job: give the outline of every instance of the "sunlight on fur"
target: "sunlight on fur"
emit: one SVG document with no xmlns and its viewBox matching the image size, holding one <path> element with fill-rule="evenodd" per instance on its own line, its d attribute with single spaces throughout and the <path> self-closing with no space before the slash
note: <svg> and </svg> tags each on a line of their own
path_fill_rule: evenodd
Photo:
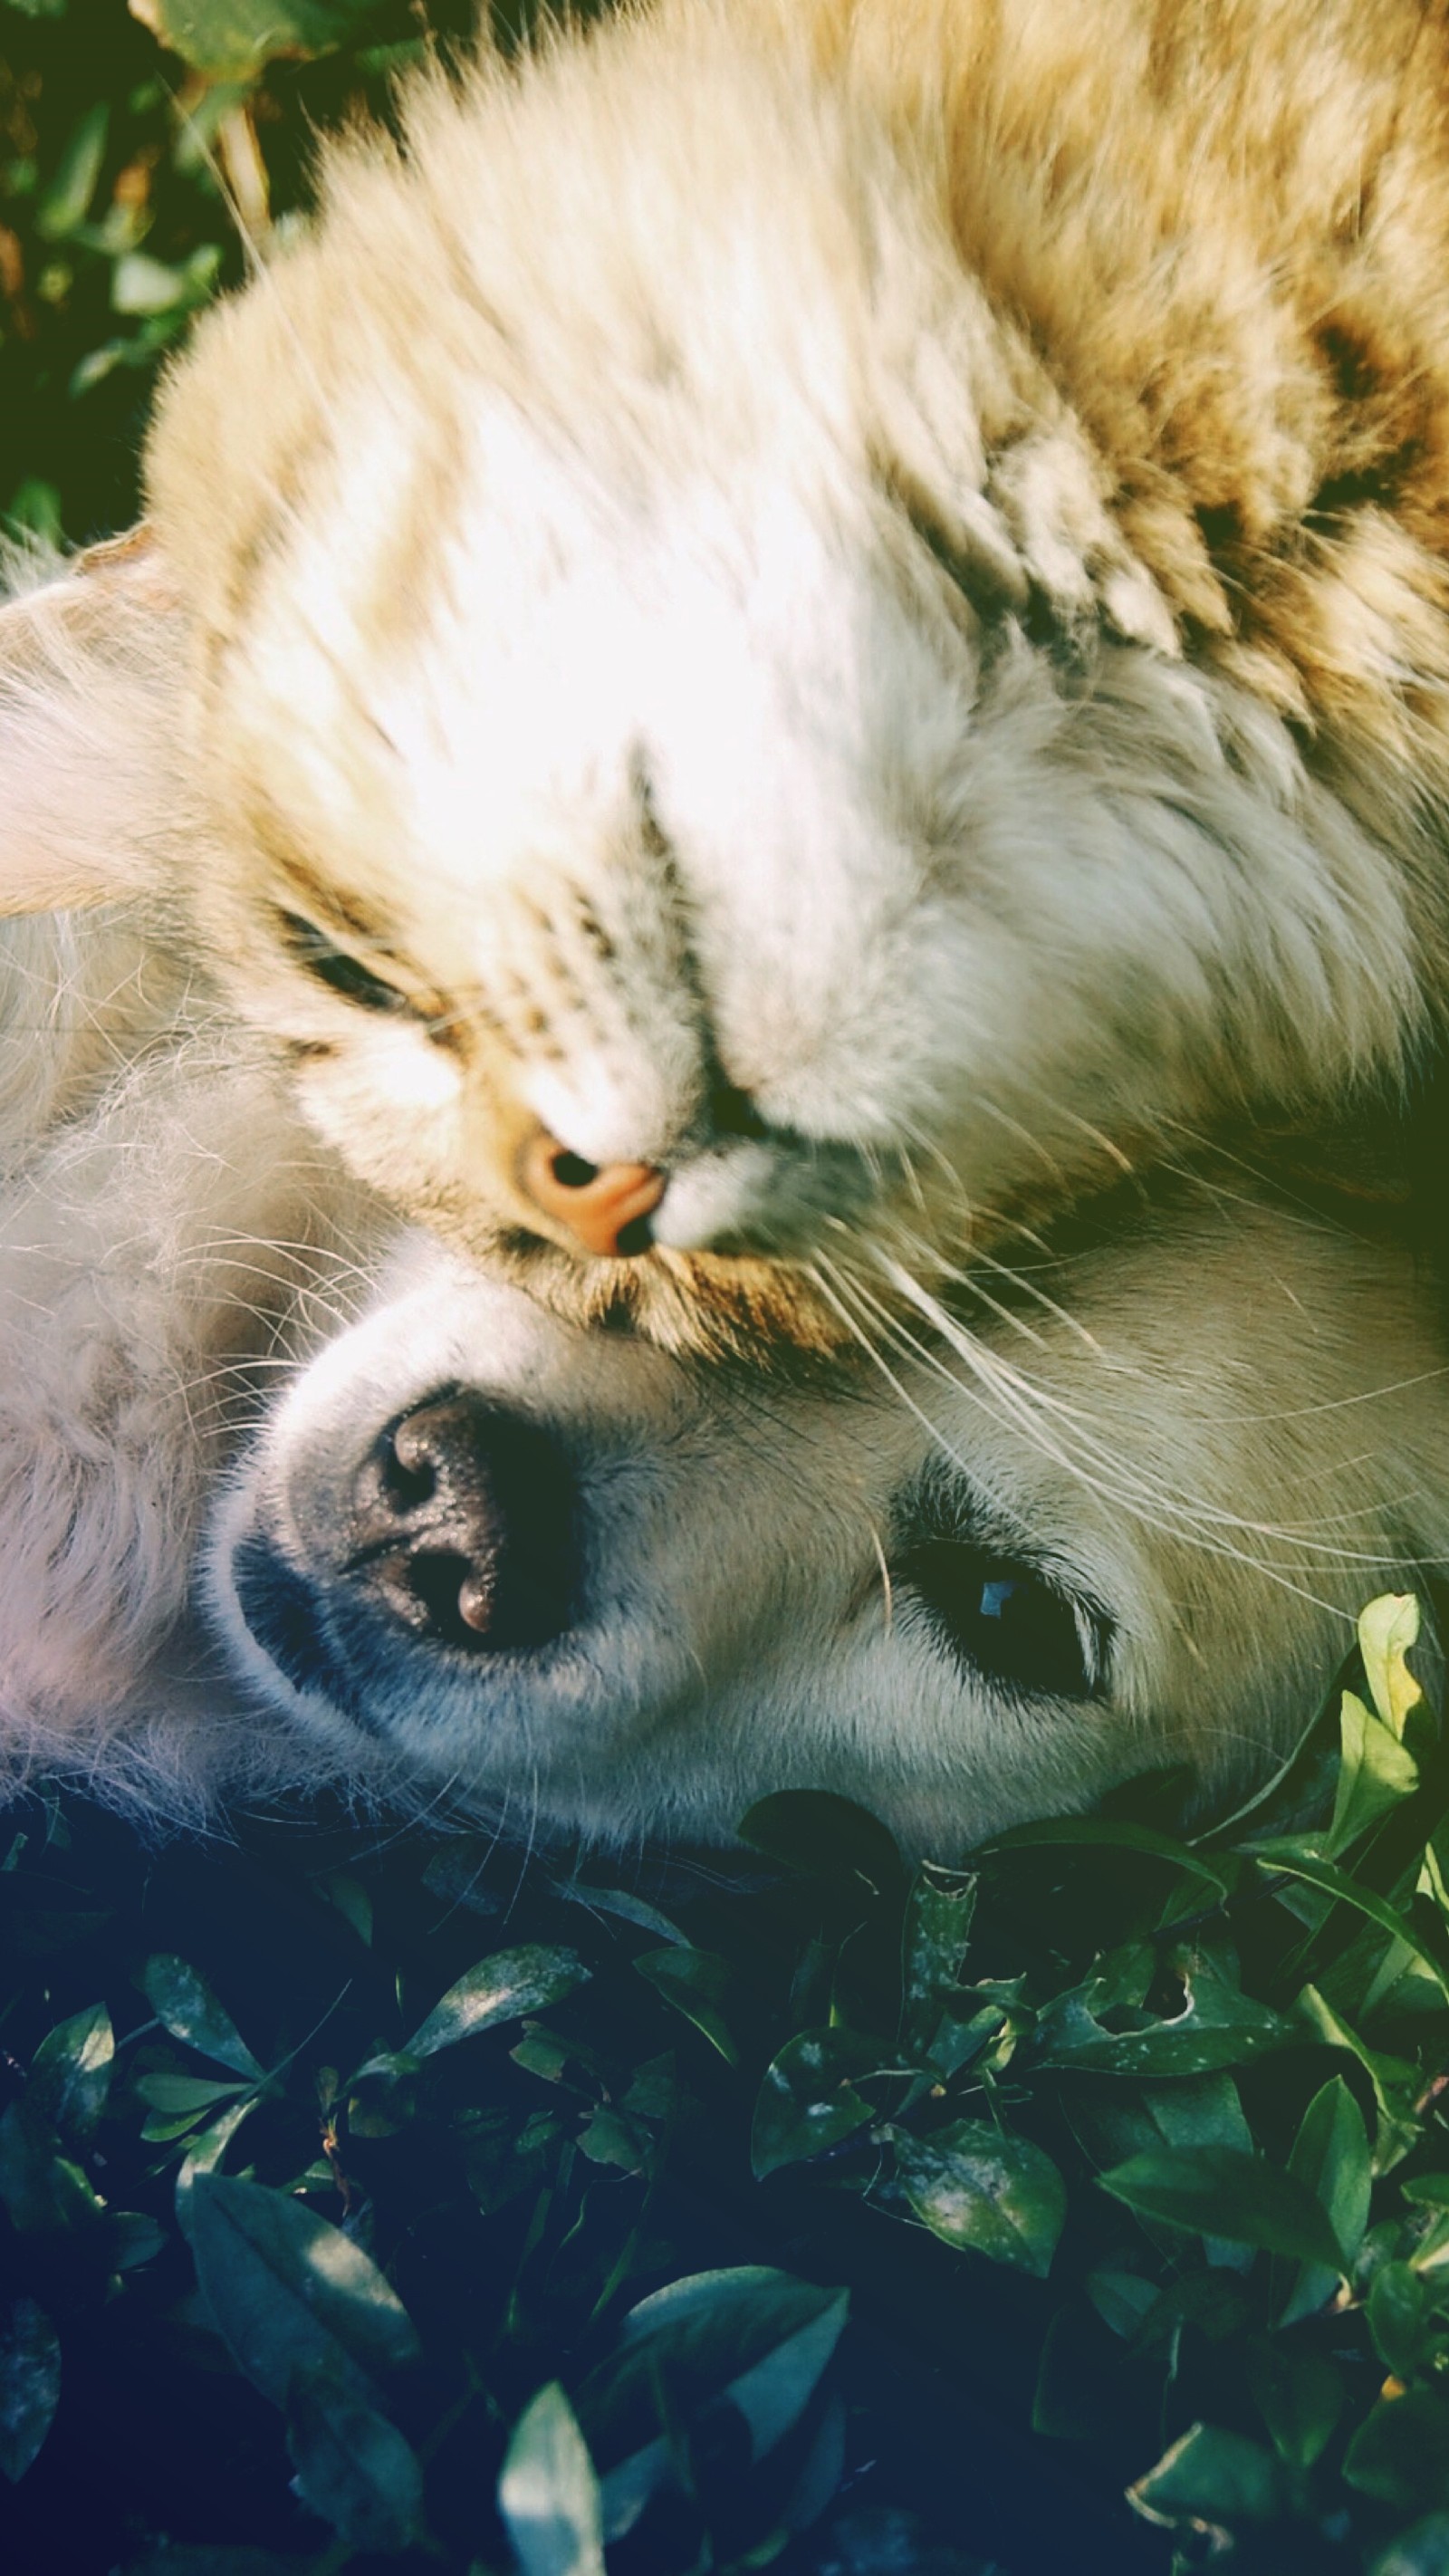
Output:
<svg viewBox="0 0 1449 2576">
<path fill-rule="evenodd" d="M 0 823 L 0 884 L 10 908 L 158 888 L 242 1016 L 285 1046 L 304 1116 L 362 1177 L 455 1245 L 508 1265 L 579 1321 L 625 1306 L 669 1347 L 832 1342 L 865 1326 L 823 1282 L 841 1242 L 890 1317 L 918 1315 L 968 1253 L 1246 1107 L 1321 1122 L 1360 1075 L 1395 1079 L 1428 1041 L 1445 991 L 1449 210 L 1443 21 L 1408 0 L 1094 0 L 1070 11 L 984 0 L 667 0 L 408 92 L 402 147 L 371 136 L 327 147 L 318 227 L 204 321 L 165 390 L 150 452 L 151 536 L 37 588 L 0 625 L 0 751 L 15 793 Z M 568 1192 L 615 1173 L 657 1175 L 643 1234 L 598 1259 L 570 1220 Z"/>
</svg>

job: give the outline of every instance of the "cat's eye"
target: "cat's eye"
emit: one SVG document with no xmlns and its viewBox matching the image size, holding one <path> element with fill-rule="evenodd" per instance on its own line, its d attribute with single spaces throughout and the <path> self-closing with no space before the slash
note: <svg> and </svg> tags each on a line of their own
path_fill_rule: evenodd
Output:
<svg viewBox="0 0 1449 2576">
<path fill-rule="evenodd" d="M 300 916 L 284 910 L 279 917 L 290 953 L 311 976 L 346 1001 L 371 1012 L 421 1016 L 408 996 L 350 953 L 338 947 L 324 930 Z"/>
<path fill-rule="evenodd" d="M 1108 1621 L 1094 1606 L 1065 1594 L 1029 1563 L 949 1538 L 929 1538 L 903 1551 L 892 1564 L 893 1585 L 914 1595 L 943 1643 L 974 1672 L 1024 1691 L 1071 1698 L 1089 1698 L 1102 1687 L 1110 1640 Z"/>
</svg>

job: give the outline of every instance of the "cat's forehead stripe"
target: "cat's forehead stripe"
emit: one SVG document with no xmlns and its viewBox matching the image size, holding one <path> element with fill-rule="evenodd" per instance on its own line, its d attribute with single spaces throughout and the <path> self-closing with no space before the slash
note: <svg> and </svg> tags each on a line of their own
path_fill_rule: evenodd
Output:
<svg viewBox="0 0 1449 2576">
<path fill-rule="evenodd" d="M 359 893 L 354 885 L 343 890 L 286 841 L 274 818 L 263 809 L 253 816 L 253 828 L 271 868 L 274 888 L 284 896 L 288 905 L 321 929 L 334 930 L 350 940 L 381 954 L 397 954 L 399 938 L 398 928 L 383 907 Z"/>
</svg>

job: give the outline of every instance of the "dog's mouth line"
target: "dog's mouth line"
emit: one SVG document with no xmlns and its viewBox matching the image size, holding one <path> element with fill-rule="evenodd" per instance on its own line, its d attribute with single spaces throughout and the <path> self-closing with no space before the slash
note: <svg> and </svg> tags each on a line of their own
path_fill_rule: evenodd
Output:
<svg viewBox="0 0 1449 2576">
<path fill-rule="evenodd" d="M 371 1658 L 349 1643 L 328 1595 L 333 1582 L 362 1573 L 393 1556 L 403 1561 L 416 1554 L 398 1540 L 373 1541 L 330 1570 L 299 1567 L 274 1535 L 258 1527 L 233 1549 L 228 1566 L 229 1585 L 249 1638 L 296 1689 L 350 1715 L 356 1710 L 355 1687 L 364 1699 Z M 533 1685 L 546 1683 L 553 1667 L 587 1652 L 587 1640 L 607 1626 L 607 1606 L 575 1590 L 549 1633 L 532 1638 L 516 1633 L 520 1621 L 539 1608 L 555 1609 L 530 1587 L 524 1600 L 511 1606 L 501 1635 L 480 1627 L 475 1635 L 423 1634 L 398 1617 L 391 1643 L 397 1653 L 417 1654 L 455 1674 L 466 1672 L 483 1689 L 495 1674 L 500 1685 L 525 1675 Z M 466 1557 L 441 1545 L 428 1553 L 430 1560 L 464 1576 L 477 1570 Z M 418 1592 L 419 1616 L 427 1616 L 428 1600 Z M 507 1551 L 500 1550 L 499 1565 L 490 1570 L 495 1583 Z M 366 1719 L 363 1731 L 382 1732 Z"/>
</svg>

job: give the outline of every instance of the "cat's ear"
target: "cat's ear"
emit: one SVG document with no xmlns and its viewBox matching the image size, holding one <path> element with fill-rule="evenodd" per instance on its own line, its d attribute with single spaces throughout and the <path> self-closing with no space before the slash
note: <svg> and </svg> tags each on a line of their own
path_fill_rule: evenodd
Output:
<svg viewBox="0 0 1449 2576">
<path fill-rule="evenodd" d="M 16 553 L 0 565 L 0 915 L 66 908 L 141 895 L 160 879 L 187 805 L 183 713 L 187 658 L 186 620 L 154 543 L 145 527 L 69 559 Z"/>
</svg>

